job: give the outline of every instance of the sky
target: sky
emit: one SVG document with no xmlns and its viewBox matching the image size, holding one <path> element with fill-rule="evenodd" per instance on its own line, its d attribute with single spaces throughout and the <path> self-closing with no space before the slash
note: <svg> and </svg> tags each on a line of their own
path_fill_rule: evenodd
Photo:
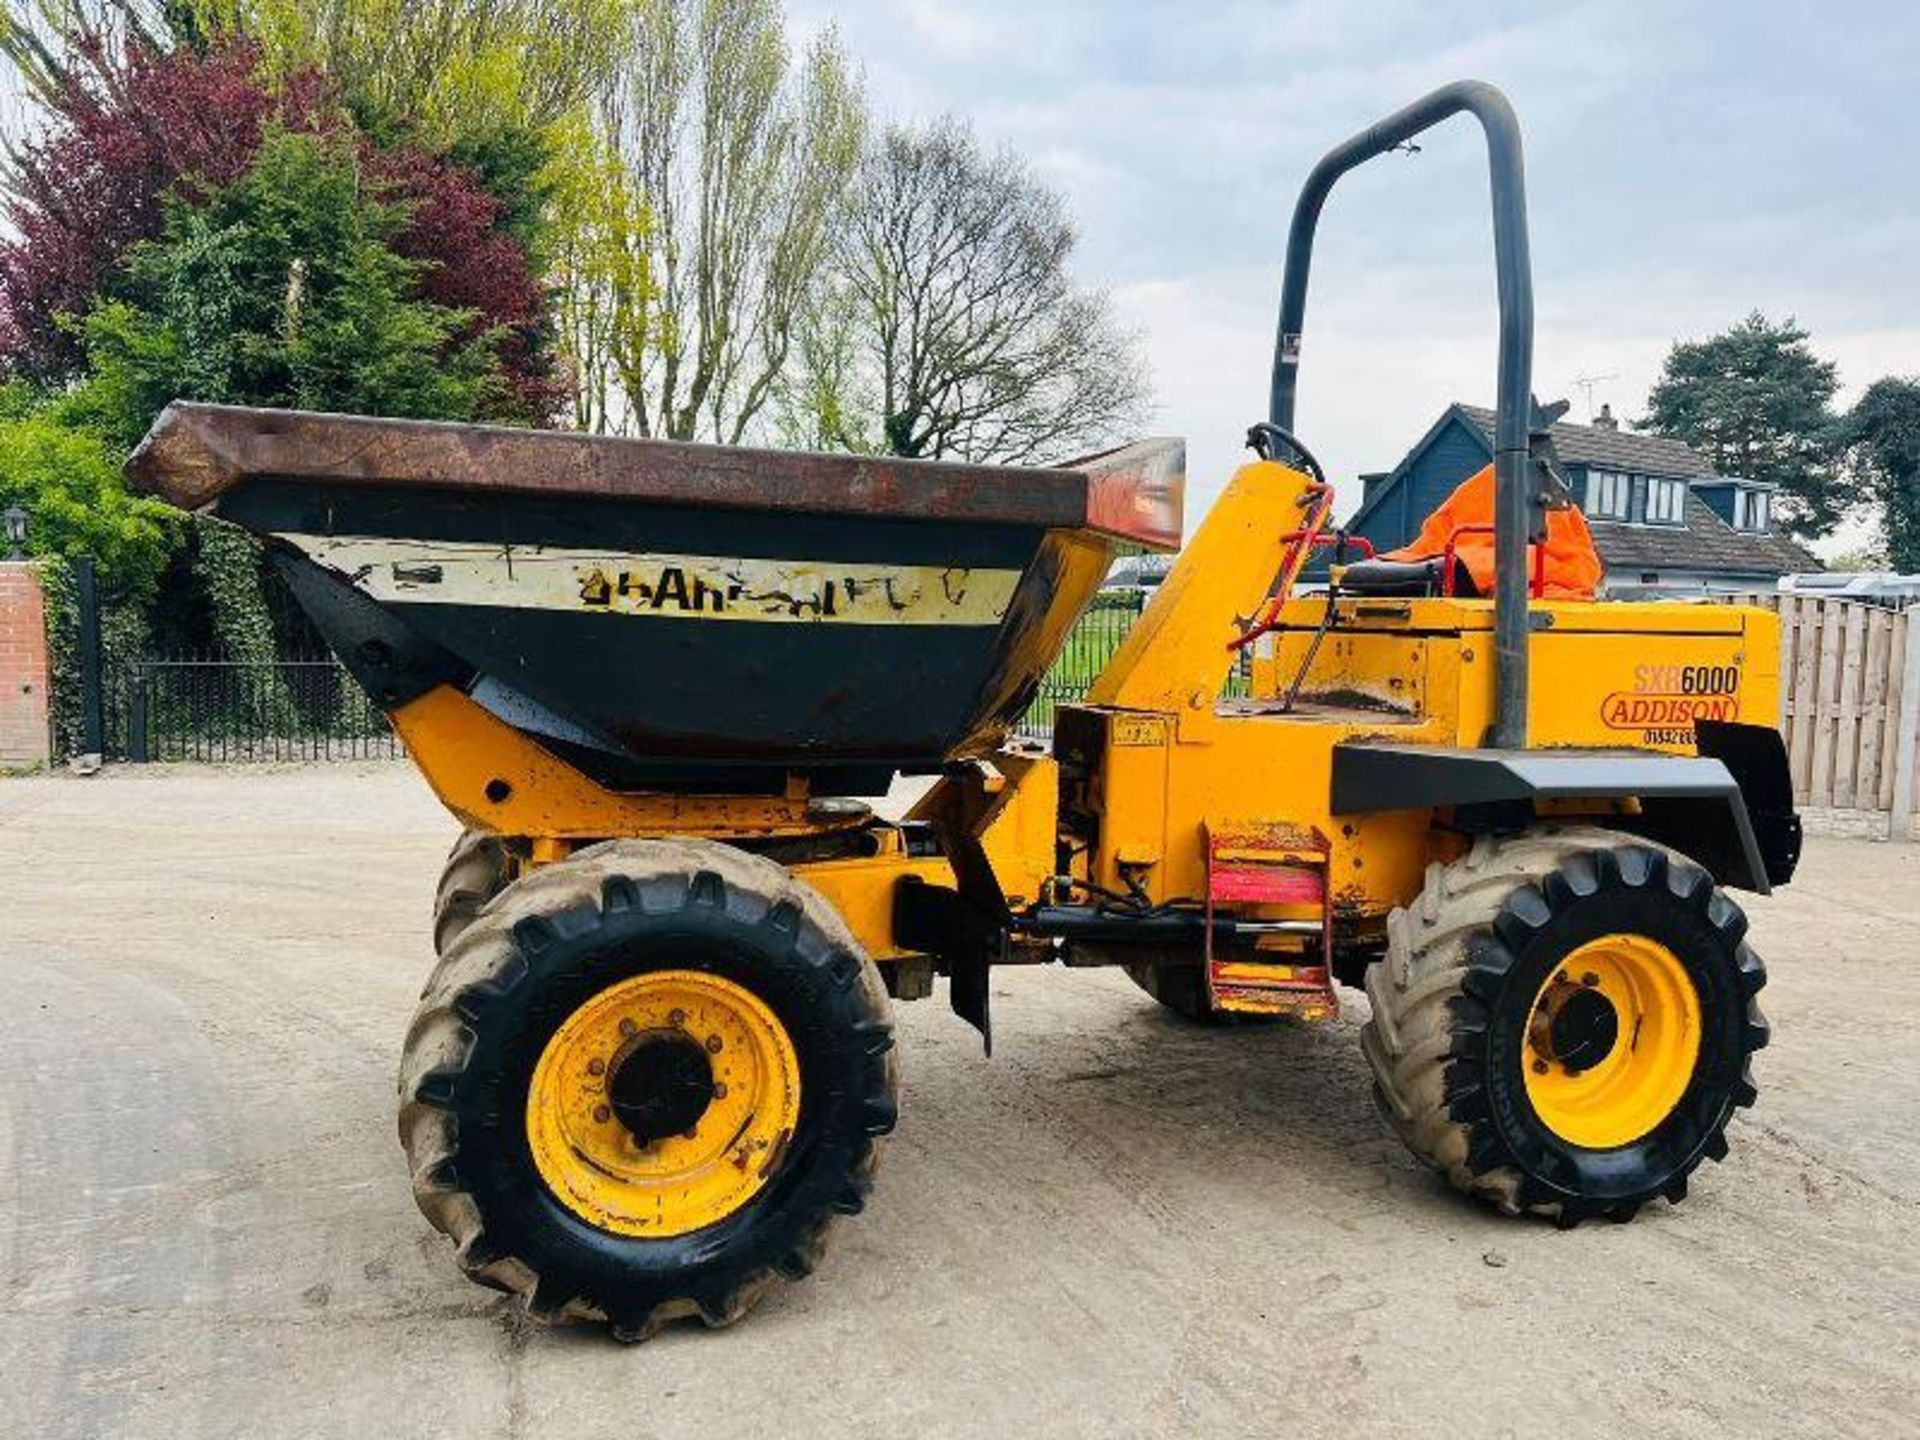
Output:
<svg viewBox="0 0 1920 1440">
<path fill-rule="evenodd" d="M 1149 430 L 1189 440 L 1188 529 L 1242 460 L 1245 429 L 1264 416 L 1286 224 L 1300 183 L 1318 157 L 1346 136 L 1437 85 L 1459 78 L 1485 79 L 1507 91 L 1525 130 L 1537 317 L 1535 391 L 1571 400 L 1576 421 L 1603 402 L 1633 420 L 1674 339 L 1705 337 L 1754 311 L 1797 318 L 1840 369 L 1844 400 L 1884 374 L 1920 374 L 1920 6 L 1890 3 L 1540 3 L 1295 0 L 1216 4 L 1140 0 L 789 0 L 790 21 L 803 36 L 831 24 L 860 64 L 877 114 L 904 123 L 950 111 L 970 120 L 984 140 L 1016 149 L 1067 198 L 1081 228 L 1077 278 L 1107 291 L 1149 357 L 1157 402 Z M 1320 224 L 1304 340 L 1297 427 L 1353 506 L 1360 473 L 1391 468 L 1452 400 L 1493 403 L 1496 316 L 1484 149 L 1473 121 L 1460 116 L 1422 138 L 1420 153 L 1373 160 L 1338 185 Z"/>
</svg>

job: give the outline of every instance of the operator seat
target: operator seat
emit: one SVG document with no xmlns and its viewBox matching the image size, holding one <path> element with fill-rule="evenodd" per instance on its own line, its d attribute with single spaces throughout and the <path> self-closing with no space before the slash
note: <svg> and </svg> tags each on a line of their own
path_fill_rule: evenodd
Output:
<svg viewBox="0 0 1920 1440">
<path fill-rule="evenodd" d="M 1357 596 L 1410 597 L 1432 597 L 1443 593 L 1443 557 L 1433 556 L 1411 560 L 1378 558 L 1354 562 L 1342 571 L 1339 587 L 1342 593 Z M 1455 556 L 1452 595 L 1475 599 L 1480 593 L 1467 567 Z"/>
</svg>

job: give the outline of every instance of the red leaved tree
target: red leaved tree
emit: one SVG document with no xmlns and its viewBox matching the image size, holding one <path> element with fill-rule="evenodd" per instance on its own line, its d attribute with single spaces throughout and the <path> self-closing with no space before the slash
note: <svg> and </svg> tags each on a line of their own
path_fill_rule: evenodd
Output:
<svg viewBox="0 0 1920 1440">
<path fill-rule="evenodd" d="M 0 313 L 4 313 L 8 369 L 43 383 L 56 383 L 76 374 L 83 360 L 78 340 L 61 319 L 84 313 L 133 244 L 160 233 L 163 195 L 175 189 L 186 198 L 237 179 L 250 166 L 269 123 L 300 131 L 318 128 L 334 113 L 324 79 L 311 71 L 295 77 L 276 95 L 255 79 L 256 53 L 246 45 L 231 45 L 200 54 L 181 49 L 164 55 L 136 45 L 114 54 L 92 45 L 78 51 L 48 101 L 49 127 L 15 154 L 8 211 L 15 237 L 0 248 Z"/>
<path fill-rule="evenodd" d="M 137 43 L 116 50 L 85 41 L 50 93 L 46 130 L 12 154 L 7 209 L 14 236 L 0 245 L 0 369 L 43 384 L 59 384 L 80 372 L 85 355 L 65 317 L 84 315 L 136 243 L 159 235 L 169 192 L 189 202 L 244 175 L 270 130 L 343 133 L 353 128 L 324 73 L 307 68 L 271 87 L 259 79 L 256 49 L 242 41 L 162 52 Z M 364 173 L 409 218 L 391 242 L 396 252 L 423 263 L 421 290 L 428 300 L 474 311 L 473 330 L 496 332 L 504 392 L 499 417 L 542 425 L 551 419 L 563 394 L 553 363 L 545 297 L 520 242 L 500 228 L 502 207 L 476 174 L 403 144 L 382 150 L 362 137 L 359 146 Z"/>
<path fill-rule="evenodd" d="M 496 351 L 509 395 L 502 397 L 501 417 L 538 425 L 549 423 L 567 394 L 554 365 L 547 297 L 519 240 L 501 230 L 502 203 L 481 184 L 475 172 L 404 146 L 382 151 L 365 144 L 362 153 L 363 170 L 382 187 L 383 197 L 407 211 L 408 222 L 392 242 L 395 252 L 428 265 L 420 280 L 423 297 L 443 306 L 475 312 L 474 328 L 494 330 L 498 337 Z"/>
</svg>

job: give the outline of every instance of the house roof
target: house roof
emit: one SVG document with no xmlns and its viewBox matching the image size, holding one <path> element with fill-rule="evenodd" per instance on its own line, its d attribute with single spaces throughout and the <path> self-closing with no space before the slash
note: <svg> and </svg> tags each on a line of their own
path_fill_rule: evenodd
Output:
<svg viewBox="0 0 1920 1440">
<path fill-rule="evenodd" d="M 1588 518 L 1595 545 L 1610 572 L 1650 571 L 1677 570 L 1777 576 L 1821 569 L 1821 563 L 1796 543 L 1782 534 L 1739 531 L 1730 526 L 1697 495 L 1688 494 L 1685 525 L 1634 525 Z"/>
<path fill-rule="evenodd" d="M 1550 435 L 1560 459 L 1566 463 L 1669 477 L 1705 477 L 1715 473 L 1707 459 L 1682 442 L 1637 433 L 1562 421 L 1550 426 Z M 1452 408 L 1476 428 L 1491 446 L 1495 425 L 1495 410 L 1456 402 Z"/>
<path fill-rule="evenodd" d="M 1610 572 L 1687 571 L 1760 576 L 1816 571 L 1824 567 L 1807 551 L 1783 534 L 1737 531 L 1689 489 L 1684 526 L 1636 525 L 1588 518 L 1596 547 Z M 1700 481 L 1717 479 L 1708 460 L 1681 442 L 1600 427 L 1559 422 L 1550 427 L 1555 449 L 1562 463 Z M 1356 531 L 1406 477 L 1417 459 L 1456 417 L 1477 434 L 1491 456 L 1495 410 L 1454 402 L 1373 492 L 1347 524 Z"/>
</svg>

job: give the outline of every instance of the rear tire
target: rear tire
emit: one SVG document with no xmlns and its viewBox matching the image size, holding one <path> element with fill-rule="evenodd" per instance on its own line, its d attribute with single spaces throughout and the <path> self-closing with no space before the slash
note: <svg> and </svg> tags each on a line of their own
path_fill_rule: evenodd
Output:
<svg viewBox="0 0 1920 1440">
<path fill-rule="evenodd" d="M 1139 988 L 1169 1011 L 1194 1024 L 1216 1027 L 1271 1024 L 1282 1017 L 1276 1015 L 1221 1010 L 1212 1005 L 1207 990 L 1204 960 L 1191 959 L 1182 961 L 1138 960 L 1127 963 L 1126 973 Z"/>
<path fill-rule="evenodd" d="M 880 1141 L 895 1122 L 897 1075 L 886 993 L 877 969 L 824 899 L 773 862 L 710 842 L 618 841 L 597 845 L 515 881 L 459 936 L 432 975 L 409 1033 L 401 1068 L 399 1128 L 422 1213 L 455 1242 L 458 1261 L 473 1280 L 520 1295 L 536 1318 L 604 1320 L 621 1340 L 641 1340 L 675 1317 L 696 1316 L 712 1327 L 737 1320 L 777 1278 L 799 1279 L 818 1263 L 835 1217 L 860 1212 L 870 1187 Z M 797 1118 L 783 1138 L 753 1153 L 724 1151 L 701 1174 L 728 1159 L 758 1187 L 716 1212 L 676 1213 L 678 1180 L 656 1183 L 624 1217 L 591 1209 L 552 1184 L 536 1129 L 560 1110 L 533 1111 L 544 1067 L 575 1023 L 639 981 L 678 976 L 751 997 L 797 1065 Z M 627 1124 L 619 1080 L 628 1061 L 615 1054 L 604 1069 L 604 1096 Z M 685 1136 L 634 1134 L 638 1170 Z M 644 1029 L 638 1042 L 679 1031 Z"/>
<path fill-rule="evenodd" d="M 511 853 L 506 839 L 490 831 L 468 828 L 461 833 L 447 859 L 436 892 L 433 916 L 433 931 L 436 954 L 444 955 L 486 905 L 510 883 L 514 873 Z"/>
<path fill-rule="evenodd" d="M 1544 827 L 1510 839 L 1479 838 L 1459 862 L 1431 865 L 1421 896 L 1389 918 L 1387 956 L 1366 974 L 1372 1017 L 1361 1034 L 1382 1110 L 1408 1147 L 1461 1190 L 1483 1197 L 1507 1213 L 1533 1212 L 1570 1224 L 1594 1215 L 1626 1220 L 1652 1198 L 1684 1199 L 1690 1174 L 1703 1159 L 1723 1159 L 1731 1113 L 1756 1099 L 1748 1061 L 1769 1036 L 1755 997 L 1765 982 L 1764 967 L 1745 941 L 1747 918 L 1699 866 L 1675 852 L 1616 832 L 1591 827 Z M 1574 958 L 1599 946 L 1666 956 L 1679 1002 L 1666 1004 L 1658 987 L 1593 990 L 1619 1009 L 1607 1022 L 1600 1061 L 1545 1057 L 1560 1034 L 1548 998 L 1598 981 Z M 1617 1046 L 1619 1067 L 1641 1067 L 1641 1098 L 1654 1097 L 1644 1126 L 1630 1105 L 1607 1113 L 1628 1116 L 1622 1132 L 1599 1139 L 1578 1129 L 1596 1123 L 1542 1088 L 1583 1074 L 1610 1081 L 1625 1070 L 1601 1071 Z M 1694 1037 L 1669 1057 L 1657 1047 L 1662 1027 Z"/>
</svg>

